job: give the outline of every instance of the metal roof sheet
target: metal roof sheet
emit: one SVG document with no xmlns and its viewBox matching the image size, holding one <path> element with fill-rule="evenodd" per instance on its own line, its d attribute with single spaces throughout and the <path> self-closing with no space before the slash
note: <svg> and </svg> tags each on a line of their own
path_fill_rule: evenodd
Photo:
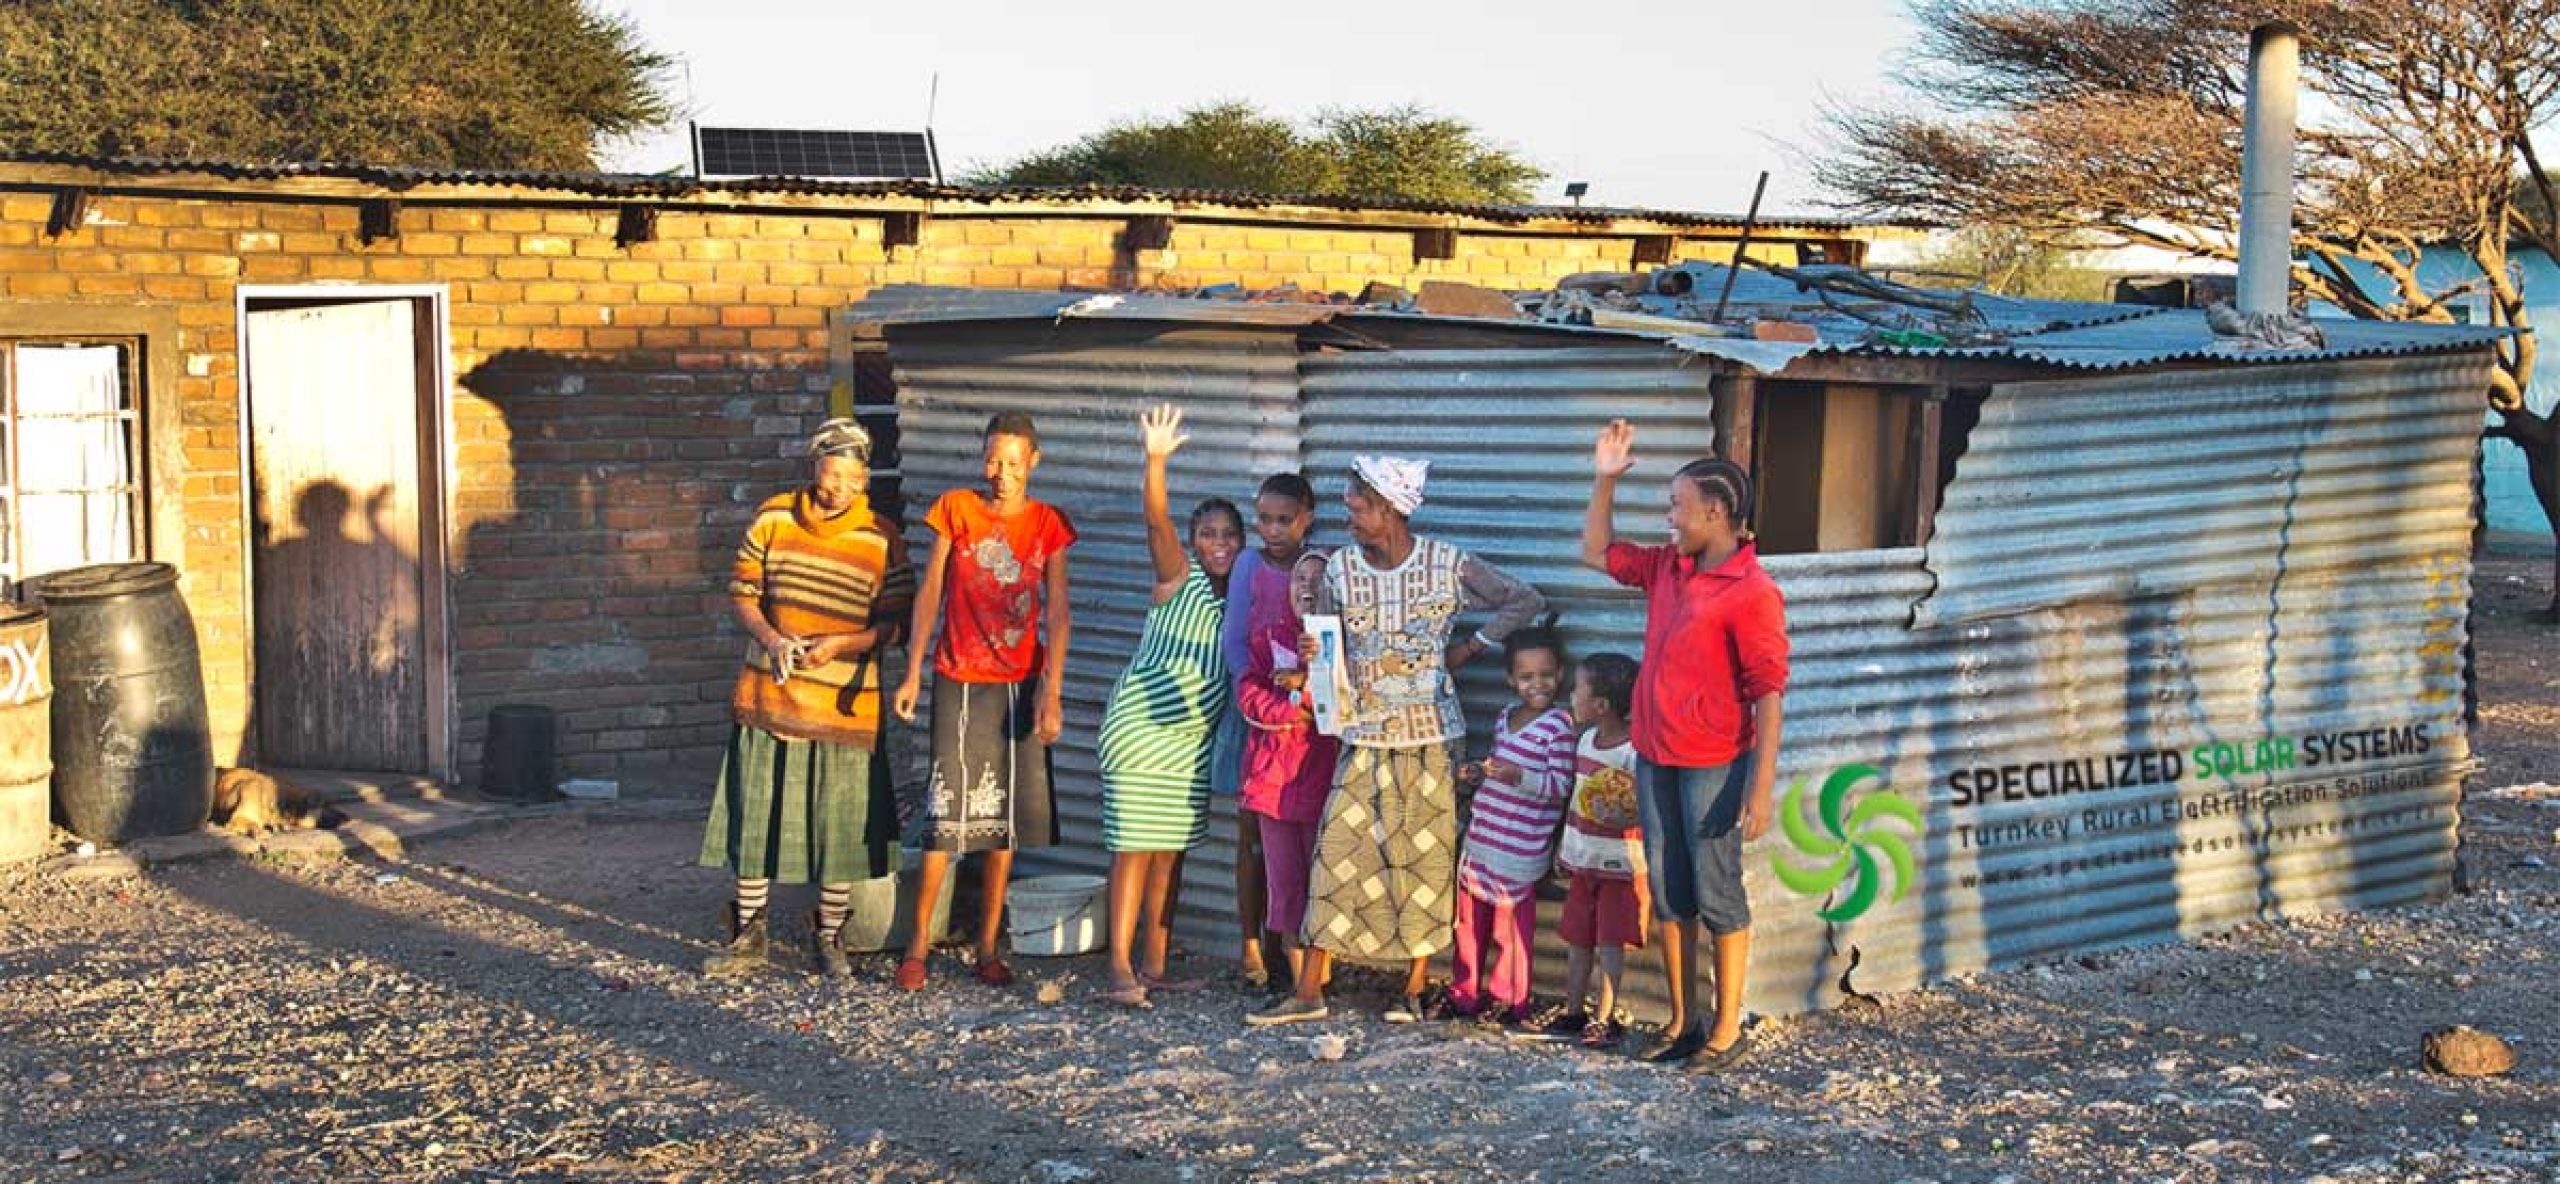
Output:
<svg viewBox="0 0 2560 1184">
<path fill-rule="evenodd" d="M 851 320 L 881 324 L 1086 318 L 1208 324 L 1290 326 L 1389 319 L 1509 327 L 1530 331 L 1643 339 L 1775 375 L 1800 358 L 1817 355 L 2024 362 L 2080 371 L 2107 371 L 2185 361 L 2263 364 L 2453 352 L 2487 347 L 2510 334 L 2504 329 L 2317 318 L 2328 344 L 2319 350 L 2248 350 L 2210 332 L 2202 311 L 1975 295 L 1984 331 L 2007 339 L 1981 345 L 1897 346 L 1875 341 L 1873 325 L 1835 313 L 1817 313 L 1791 282 L 1748 269 L 1738 276 L 1732 312 L 1812 323 L 1824 340 L 1804 343 L 1476 318 L 1427 317 L 1368 306 L 1251 302 L 1150 294 L 1078 294 L 900 285 L 883 287 L 846 311 Z M 1698 298 L 1712 304 L 1715 289 L 1702 282 Z"/>
<path fill-rule="evenodd" d="M 1554 221 L 1600 226 L 1629 221 L 1674 226 L 1740 228 L 1742 215 L 1613 207 L 1453 202 L 1385 197 L 1257 193 L 1211 189 L 1136 185 L 1033 186 L 971 186 L 910 180 L 837 181 L 785 176 L 711 179 L 667 175 L 495 170 L 308 162 L 255 162 L 138 157 L 101 157 L 62 153 L 25 153 L 0 156 L 0 162 L 64 165 L 132 175 L 201 174 L 237 180 L 320 178 L 358 181 L 395 190 L 430 184 L 495 186 L 564 191 L 600 197 L 661 200 L 744 194 L 909 198 L 963 203 L 1166 202 L 1257 209 L 1284 206 L 1452 215 L 1506 224 Z M 1768 230 L 1839 231 L 1864 226 L 1911 225 L 1904 221 L 1783 215 L 1761 217 L 1756 225 Z"/>
</svg>

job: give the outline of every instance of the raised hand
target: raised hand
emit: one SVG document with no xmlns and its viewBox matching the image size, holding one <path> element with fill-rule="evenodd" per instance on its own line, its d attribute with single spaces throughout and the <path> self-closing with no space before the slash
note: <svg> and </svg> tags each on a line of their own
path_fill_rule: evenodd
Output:
<svg viewBox="0 0 2560 1184">
<path fill-rule="evenodd" d="M 1613 421 L 1598 435 L 1593 454 L 1594 471 L 1599 477 L 1612 478 L 1622 476 L 1634 466 L 1633 451 L 1634 429 L 1625 419 L 1618 419 Z"/>
<path fill-rule="evenodd" d="M 1168 402 L 1141 414 L 1140 421 L 1146 455 L 1151 458 L 1168 457 L 1187 442 L 1188 436 L 1180 433 L 1183 412 Z"/>
<path fill-rule="evenodd" d="M 1603 477 L 1626 477 L 1626 472 L 1636 466 L 1636 426 L 1623 420 L 1608 420 L 1608 428 L 1600 428 L 1600 441 L 1592 444 L 1592 471 Z"/>
</svg>

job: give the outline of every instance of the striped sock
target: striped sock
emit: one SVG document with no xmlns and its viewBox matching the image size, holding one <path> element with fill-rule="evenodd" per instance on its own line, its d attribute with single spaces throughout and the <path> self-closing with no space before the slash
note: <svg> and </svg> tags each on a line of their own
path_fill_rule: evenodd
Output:
<svg viewBox="0 0 2560 1184">
<path fill-rule="evenodd" d="M 737 915 L 741 923 L 750 921 L 764 913 L 768 905 L 771 885 L 770 879 L 740 877 L 737 883 L 736 898 Z"/>
<path fill-rule="evenodd" d="M 831 938 L 841 930 L 849 915 L 853 886 L 850 882 L 822 885 L 819 899 L 818 930 L 822 938 Z"/>
</svg>

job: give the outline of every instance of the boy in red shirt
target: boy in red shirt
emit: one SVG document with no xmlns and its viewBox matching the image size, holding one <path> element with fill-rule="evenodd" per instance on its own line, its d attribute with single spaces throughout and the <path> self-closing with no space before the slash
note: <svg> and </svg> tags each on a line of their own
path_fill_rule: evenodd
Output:
<svg viewBox="0 0 2560 1184">
<path fill-rule="evenodd" d="M 1062 511 L 1028 497 L 1028 481 L 1039 460 L 1036 430 L 1029 416 L 1011 412 L 992 417 L 984 435 L 984 492 L 957 488 L 937 499 L 924 520 L 937 537 L 915 603 L 907 673 L 892 702 L 900 719 L 914 722 L 927 647 L 931 648 L 937 679 L 932 709 L 932 774 L 926 802 L 927 834 L 910 943 L 895 976 L 901 989 L 918 990 L 926 983 L 932 912 L 953 853 L 981 852 L 984 879 L 975 977 L 998 987 L 1013 980 L 997 946 L 1014 848 L 1052 844 L 1057 834 L 1048 747 L 1062 730 L 1062 680 L 1069 633 L 1066 553 L 1077 535 Z"/>
</svg>

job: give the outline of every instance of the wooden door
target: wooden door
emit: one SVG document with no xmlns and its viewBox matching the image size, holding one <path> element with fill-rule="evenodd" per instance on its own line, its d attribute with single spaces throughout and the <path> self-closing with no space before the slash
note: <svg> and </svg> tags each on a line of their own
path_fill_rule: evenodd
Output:
<svg viewBox="0 0 2560 1184">
<path fill-rule="evenodd" d="M 252 305 L 247 313 L 248 404 L 254 533 L 252 562 L 255 632 L 255 723 L 262 762 L 288 768 L 425 772 L 428 756 L 420 556 L 420 360 L 417 304 L 407 299 Z"/>
</svg>

